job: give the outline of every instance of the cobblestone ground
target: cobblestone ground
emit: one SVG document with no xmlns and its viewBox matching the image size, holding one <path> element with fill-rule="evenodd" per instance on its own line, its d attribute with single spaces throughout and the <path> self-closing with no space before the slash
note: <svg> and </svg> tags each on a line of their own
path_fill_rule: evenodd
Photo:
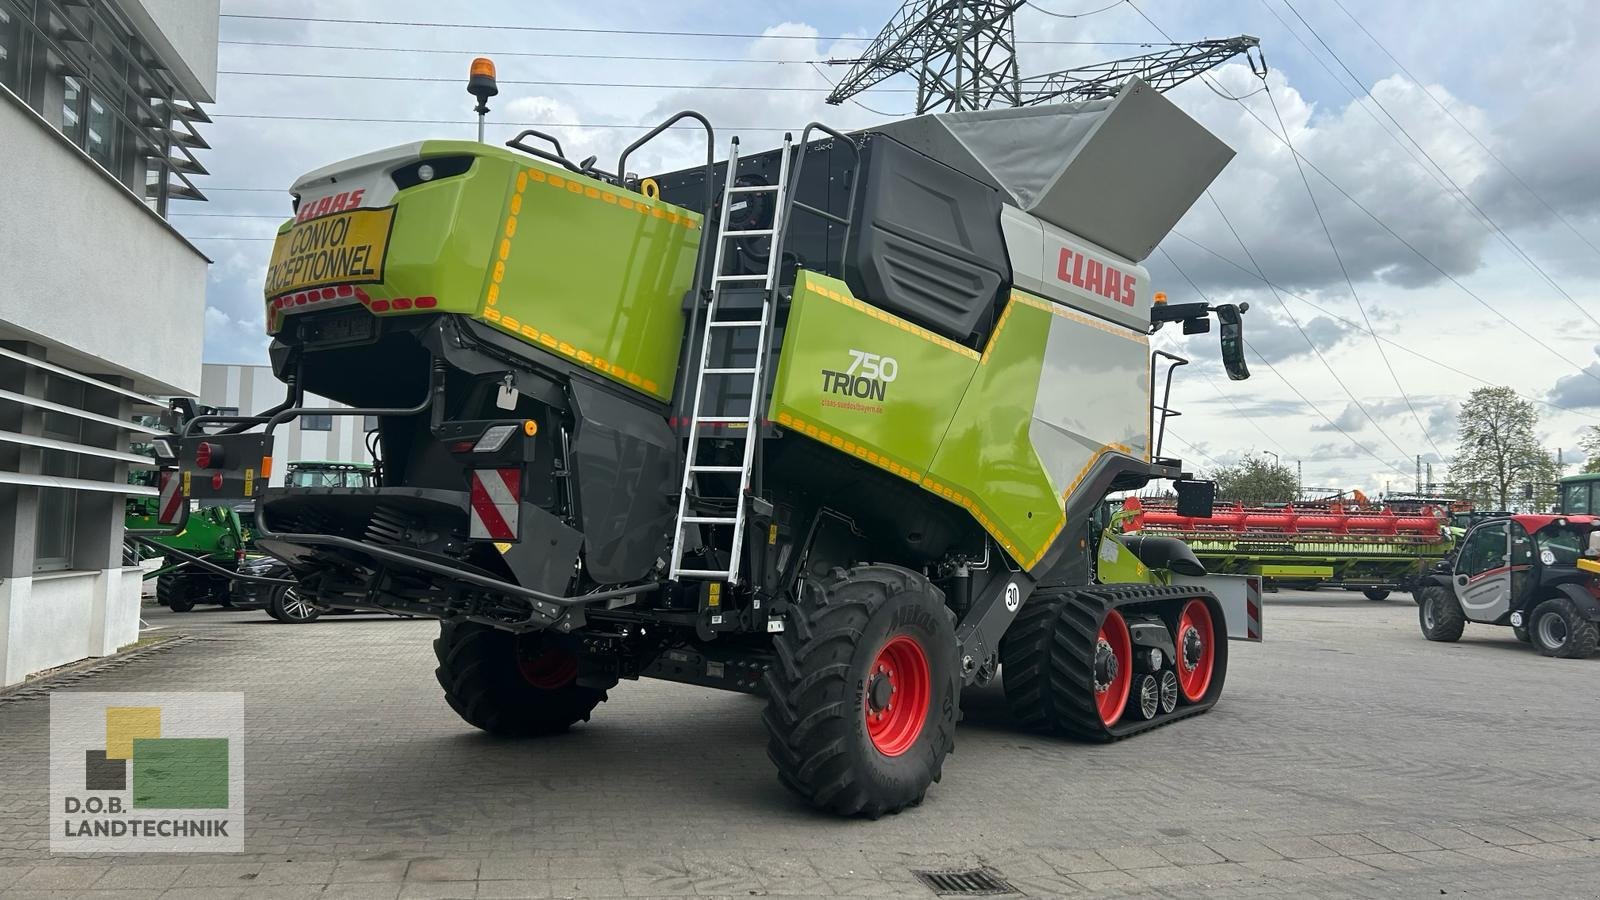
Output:
<svg viewBox="0 0 1600 900">
<path fill-rule="evenodd" d="M 933 896 L 910 871 L 985 864 L 1029 896 L 1600 896 L 1600 768 L 1593 763 L 1600 726 L 1600 660 L 1544 660 L 1501 629 L 1472 626 L 1458 646 L 1425 643 L 1407 598 L 1374 604 L 1353 593 L 1272 594 L 1266 610 L 1267 644 L 1235 646 L 1226 694 L 1210 714 L 1112 746 L 1090 746 L 1018 733 L 1009 728 L 997 686 L 969 693 L 956 753 L 923 806 L 875 822 L 831 819 L 798 806 L 777 784 L 764 753 L 758 699 L 660 683 L 622 683 L 590 723 L 559 739 L 496 742 L 463 725 L 444 704 L 432 675 L 431 622 L 332 617 L 305 627 L 278 626 L 256 611 L 150 612 L 151 623 L 191 638 L 50 686 L 70 690 L 217 690 L 246 692 L 246 853 L 235 856 L 52 857 L 47 842 L 47 697 L 38 689 L 0 695 L 0 897 L 499 897 L 749 895 Z"/>
</svg>

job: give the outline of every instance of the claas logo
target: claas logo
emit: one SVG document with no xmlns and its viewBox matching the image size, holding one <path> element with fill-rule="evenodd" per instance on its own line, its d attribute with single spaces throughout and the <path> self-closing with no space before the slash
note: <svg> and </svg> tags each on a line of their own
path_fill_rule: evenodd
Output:
<svg viewBox="0 0 1600 900">
<path fill-rule="evenodd" d="M 296 222 L 302 222 L 324 215 L 358 207 L 364 194 L 364 188 L 325 197 L 306 203 L 297 211 Z"/>
</svg>

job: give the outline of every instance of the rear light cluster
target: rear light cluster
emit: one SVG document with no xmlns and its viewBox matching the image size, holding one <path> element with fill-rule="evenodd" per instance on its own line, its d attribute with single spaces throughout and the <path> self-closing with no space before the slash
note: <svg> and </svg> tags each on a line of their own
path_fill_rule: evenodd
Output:
<svg viewBox="0 0 1600 900">
<path fill-rule="evenodd" d="M 287 310 L 294 307 L 303 306 L 339 299 L 355 298 L 375 312 L 400 311 L 415 309 L 431 309 L 437 307 L 439 301 L 433 296 L 424 296 L 415 298 L 373 299 L 361 288 L 348 285 L 340 285 L 287 294 L 276 298 L 271 302 L 274 310 Z"/>
<path fill-rule="evenodd" d="M 432 296 L 424 296 L 415 298 L 397 298 L 390 300 L 372 300 L 366 303 L 373 312 L 383 312 L 391 310 L 401 311 L 413 309 L 428 309 L 436 307 L 438 303 L 437 298 Z"/>
</svg>

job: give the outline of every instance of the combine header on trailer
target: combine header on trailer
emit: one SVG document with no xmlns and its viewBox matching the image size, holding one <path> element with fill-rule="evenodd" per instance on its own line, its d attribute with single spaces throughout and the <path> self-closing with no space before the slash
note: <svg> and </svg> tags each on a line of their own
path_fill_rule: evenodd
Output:
<svg viewBox="0 0 1600 900">
<path fill-rule="evenodd" d="M 1445 510 L 1428 506 L 1405 514 L 1386 508 L 1331 502 L 1310 506 L 1248 508 L 1238 505 L 1218 505 L 1208 517 L 1183 516 L 1172 504 L 1150 499 L 1127 498 L 1121 520 L 1122 532 L 1177 537 L 1185 542 L 1210 572 L 1252 575 L 1277 582 L 1314 584 L 1360 590 L 1372 600 L 1385 599 L 1392 590 L 1412 591 L 1427 572 L 1451 551 L 1453 543 Z"/>
<path fill-rule="evenodd" d="M 289 565 L 306 595 L 327 608 L 388 610 L 441 619 L 437 675 L 448 702 L 471 725 L 502 735 L 548 735 L 585 719 L 622 679 L 651 677 L 765 695 L 769 751 L 783 783 L 817 807 L 874 816 L 920 802 L 953 745 L 962 688 L 998 676 L 1021 723 L 1104 741 L 1209 710 L 1224 688 L 1230 635 L 1259 635 L 1259 606 L 1244 579 L 1212 578 L 1179 543 L 1148 542 L 1137 554 L 1091 524 L 1107 494 L 1164 479 L 1206 503 L 1179 460 L 1152 454 L 1150 332 L 1170 322 L 1203 333 L 1217 317 L 1230 375 L 1244 378 L 1240 307 L 1155 303 L 1144 260 L 1229 160 L 1233 152 L 1149 86 L 1131 80 L 1116 97 L 1071 105 L 925 115 L 848 136 L 814 124 L 775 150 L 714 161 L 711 123 L 693 111 L 676 115 L 624 151 L 610 172 L 568 157 L 556 139 L 530 130 L 503 147 L 435 140 L 390 148 L 320 169 L 294 183 L 297 214 L 280 228 L 265 291 L 273 368 L 289 388 L 283 403 L 255 417 L 198 417 L 165 462 L 196 497 L 258 496 L 258 544 Z M 305 413 L 377 417 L 376 486 L 261 488 L 272 465 L 275 429 Z M 705 165 L 641 180 L 628 166 L 639 146 L 681 121 L 706 131 Z M 306 391 L 349 405 L 308 411 Z"/>
</svg>

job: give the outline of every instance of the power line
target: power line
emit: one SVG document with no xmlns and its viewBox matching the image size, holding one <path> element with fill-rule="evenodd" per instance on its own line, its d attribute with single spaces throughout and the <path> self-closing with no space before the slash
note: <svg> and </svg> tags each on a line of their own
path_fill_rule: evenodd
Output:
<svg viewBox="0 0 1600 900">
<path fill-rule="evenodd" d="M 1512 319 L 1489 303 L 1403 237 L 1324 172 L 1310 159 L 1300 155 L 1290 147 L 1291 151 L 1348 201 L 1409 251 L 1476 302 L 1515 330 L 1587 377 L 1600 381 L 1600 376 L 1561 353 L 1519 325 Z M 1284 139 L 1246 104 L 1241 101 L 1238 105 L 1281 144 Z M 1134 3 L 1128 0 L 1129 5 L 1159 32 L 1170 39 L 1169 35 Z M 1210 76 L 1202 73 L 1201 78 L 1209 80 Z"/>
<path fill-rule="evenodd" d="M 286 15 L 222 13 L 220 18 L 324 24 L 349 24 L 437 29 L 457 29 L 584 34 L 784 40 L 799 40 L 868 43 L 874 38 L 855 36 L 818 36 L 808 35 L 686 31 L 558 26 L 540 26 L 343 18 L 290 16 Z M 1038 45 L 1134 46 L 1142 47 L 1155 46 L 1152 42 L 1112 41 L 1022 40 L 1015 43 Z"/>
<path fill-rule="evenodd" d="M 476 125 L 477 119 L 421 119 L 273 114 L 214 113 L 208 113 L 212 119 L 227 118 L 280 121 L 307 121 L 331 123 Z M 615 123 L 549 122 L 518 122 L 498 121 L 491 124 L 512 127 L 648 130 L 650 125 Z M 770 132 L 779 133 L 793 131 L 793 127 L 775 127 L 735 126 L 726 129 L 735 132 Z M 688 129 L 700 127 L 692 124 L 680 124 L 672 127 Z"/>
<path fill-rule="evenodd" d="M 1043 7 L 1035 0 L 1027 0 L 1023 5 L 1030 7 L 1036 11 L 1052 17 L 1069 20 L 1082 18 L 1102 13 L 1122 5 L 1126 0 L 1117 0 L 1102 7 L 1084 12 L 1071 14 L 1057 12 Z"/>
<path fill-rule="evenodd" d="M 1494 231 L 1498 232 L 1513 251 L 1569 302 L 1596 325 L 1600 327 L 1600 321 L 1572 296 L 1515 241 L 1452 177 L 1405 128 L 1352 71 L 1342 59 L 1299 12 L 1290 0 L 1284 0 L 1285 5 L 1350 77 L 1360 85 L 1367 96 L 1396 126 L 1439 171 L 1442 176 L 1457 190 L 1462 198 L 1476 210 Z"/>
<path fill-rule="evenodd" d="M 826 89 L 822 87 L 719 84 L 710 83 L 702 84 L 620 83 L 547 80 L 502 80 L 498 84 L 510 85 L 667 90 L 701 90 L 775 92 L 801 92 L 814 93 Z M 462 84 L 460 77 L 380 75 L 259 71 L 218 69 L 219 75 L 279 78 L 307 78 L 321 80 L 341 80 Z M 916 93 L 914 88 L 873 87 L 874 91 L 897 93 Z"/>
<path fill-rule="evenodd" d="M 338 44 L 318 44 L 282 41 L 262 41 L 221 39 L 217 42 L 222 45 L 324 50 L 434 54 L 457 56 L 515 57 L 623 61 L 687 62 L 700 63 L 748 63 L 753 64 L 798 65 L 815 61 L 790 59 L 734 57 L 639 55 L 498 50 L 488 51 L 417 47 L 396 47 Z"/>
<path fill-rule="evenodd" d="M 1294 150 L 1290 134 L 1283 120 L 1273 94 L 1267 89 L 1266 95 L 1294 159 L 1297 171 L 1341 273 L 1368 331 L 1374 335 L 1374 344 L 1384 365 L 1424 438 L 1442 461 L 1445 457 L 1433 440 L 1388 358 L 1381 342 L 1376 340 L 1376 333 L 1322 211 L 1298 155 Z M 1263 87 L 1267 81 L 1263 76 Z"/>
<path fill-rule="evenodd" d="M 1600 248 L 1588 240 L 1575 226 L 1536 191 L 1507 163 L 1497 155 L 1464 123 L 1417 78 L 1413 75 L 1397 57 L 1365 27 L 1363 23 L 1347 10 L 1340 0 L 1332 0 L 1335 4 L 1411 81 L 1419 86 L 1425 95 L 1436 105 L 1492 159 L 1504 169 L 1517 183 L 1572 232 L 1575 236 L 1592 250 L 1600 255 Z"/>
<path fill-rule="evenodd" d="M 1333 419 L 1329 417 L 1274 366 L 1246 339 L 1245 346 L 1309 408 L 1353 445 L 1380 463 L 1403 474 L 1403 470 L 1392 463 L 1384 460 L 1364 444 L 1358 441 Z M 1163 255 L 1184 280 L 1209 304 L 1209 299 L 1198 285 L 1164 248 L 1160 248 Z"/>
<path fill-rule="evenodd" d="M 1492 385 L 1496 382 L 1463 370 L 1452 365 L 1424 354 L 1406 345 L 1367 330 L 1360 324 L 1346 318 L 1281 285 L 1264 278 L 1259 274 L 1212 248 L 1175 229 L 1170 234 L 1185 241 L 1249 277 L 1257 280 L 1333 319 L 1357 331 L 1371 335 L 1376 339 L 1431 364 L 1457 375 L 1485 385 Z M 1600 418 L 1578 409 L 1563 406 L 1538 398 L 1519 394 L 1521 399 L 1598 422 Z M 1185 274 L 1185 279 L 1193 286 L 1194 282 Z"/>
</svg>

